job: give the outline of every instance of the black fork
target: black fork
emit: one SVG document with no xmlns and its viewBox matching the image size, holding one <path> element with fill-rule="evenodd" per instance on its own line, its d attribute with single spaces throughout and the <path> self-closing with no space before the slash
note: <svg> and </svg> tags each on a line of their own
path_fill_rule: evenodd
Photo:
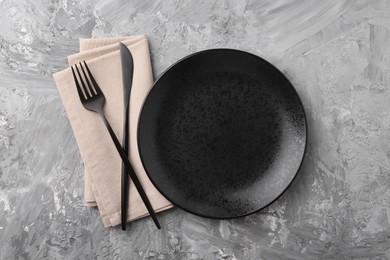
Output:
<svg viewBox="0 0 390 260">
<path fill-rule="evenodd" d="M 159 230 L 161 227 L 151 204 L 136 174 L 127 157 L 125 152 L 116 136 L 103 112 L 103 107 L 105 102 L 105 98 L 99 86 L 96 82 L 85 61 L 83 61 L 83 65 L 80 61 L 79 66 L 81 69 L 82 75 L 77 65 L 71 67 L 74 78 L 75 83 L 81 102 L 86 109 L 94 112 L 98 113 L 107 128 L 107 129 L 124 164 L 129 169 L 128 173 L 141 197 L 149 213 L 156 225 Z M 78 72 L 76 77 L 75 69 Z M 84 66 L 87 72 L 85 74 Z"/>
</svg>

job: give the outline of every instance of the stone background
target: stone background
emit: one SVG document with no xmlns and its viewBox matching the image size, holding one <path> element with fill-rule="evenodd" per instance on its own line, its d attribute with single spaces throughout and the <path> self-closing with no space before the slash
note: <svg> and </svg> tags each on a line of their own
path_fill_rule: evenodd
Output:
<svg viewBox="0 0 390 260">
<path fill-rule="evenodd" d="M 261 1 L 221 0 L 196 1 L 184 0 L 151 1 L 143 0 L 103 0 L 97 1 L 77 0 L 0 0 L 0 259 L 275 259 L 390 259 L 390 1 L 362 0 L 353 1 L 291 0 L 265 0 Z M 83 206 L 83 167 L 75 140 L 51 74 L 67 67 L 66 56 L 78 51 L 78 38 L 146 34 L 150 43 L 155 76 L 178 59 L 191 53 L 209 48 L 222 47 L 242 49 L 264 57 L 283 71 L 292 82 L 301 96 L 308 116 L 309 144 L 302 168 L 294 182 L 279 200 L 264 210 L 244 218 L 220 221 L 201 218 L 176 209 L 159 214 L 163 228 L 158 232 L 149 217 L 132 223 L 125 233 L 119 228 L 104 228 L 97 210 Z"/>
</svg>

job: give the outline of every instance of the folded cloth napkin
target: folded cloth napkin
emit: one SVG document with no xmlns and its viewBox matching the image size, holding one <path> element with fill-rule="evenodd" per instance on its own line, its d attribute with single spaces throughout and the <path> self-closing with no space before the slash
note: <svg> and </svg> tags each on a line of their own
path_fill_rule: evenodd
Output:
<svg viewBox="0 0 390 260">
<path fill-rule="evenodd" d="M 153 78 L 148 43 L 144 35 L 136 36 L 99 39 L 80 39 L 80 53 L 68 56 L 69 66 L 85 60 L 106 98 L 104 109 L 105 114 L 119 140 L 122 140 L 123 132 L 123 93 L 121 67 L 119 48 L 119 42 L 124 43 L 132 53 L 134 65 L 133 85 L 131 90 L 129 119 L 130 127 L 129 159 L 138 177 L 156 212 L 162 211 L 171 208 L 172 204 L 161 195 L 150 181 L 145 172 L 138 152 L 137 135 L 137 124 L 142 105 L 153 83 Z M 85 197 L 86 204 L 90 206 L 97 205 L 105 227 L 114 226 L 121 223 L 121 170 L 122 162 L 109 134 L 98 114 L 87 110 L 81 104 L 70 67 L 53 75 L 75 136 L 84 165 Z M 148 215 L 148 212 L 134 185 L 130 182 L 128 213 L 128 222 Z"/>
</svg>

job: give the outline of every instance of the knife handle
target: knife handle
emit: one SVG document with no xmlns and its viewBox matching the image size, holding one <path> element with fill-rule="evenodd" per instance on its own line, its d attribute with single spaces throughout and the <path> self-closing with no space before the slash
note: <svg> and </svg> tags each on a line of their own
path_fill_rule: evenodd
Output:
<svg viewBox="0 0 390 260">
<path fill-rule="evenodd" d="M 127 173 L 129 170 L 127 166 L 123 163 L 122 165 L 121 186 L 121 220 L 122 230 L 126 230 L 127 216 L 128 203 L 129 185 L 129 177 Z M 122 145 L 127 156 L 129 159 L 129 109 L 128 104 L 126 108 L 125 106 L 124 116 L 124 120 L 123 139 Z"/>
</svg>

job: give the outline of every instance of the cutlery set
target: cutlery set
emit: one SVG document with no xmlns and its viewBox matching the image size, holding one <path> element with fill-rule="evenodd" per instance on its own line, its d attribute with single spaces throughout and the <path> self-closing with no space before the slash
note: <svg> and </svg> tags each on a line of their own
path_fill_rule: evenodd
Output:
<svg viewBox="0 0 390 260">
<path fill-rule="evenodd" d="M 128 180 L 128 175 L 131 178 L 157 228 L 160 229 L 161 227 L 153 208 L 128 158 L 128 153 L 129 139 L 128 135 L 129 125 L 128 119 L 129 115 L 130 92 L 131 92 L 133 73 L 133 62 L 131 54 L 127 47 L 121 43 L 120 46 L 120 50 L 122 66 L 124 94 L 124 129 L 123 148 L 103 112 L 103 108 L 105 103 L 105 99 L 104 95 L 88 67 L 87 63 L 84 61 L 72 66 L 71 68 L 78 94 L 81 102 L 85 109 L 99 114 L 107 129 L 121 158 L 123 162 L 122 170 L 121 211 L 122 230 L 126 229 L 128 194 L 129 185 Z"/>
</svg>

